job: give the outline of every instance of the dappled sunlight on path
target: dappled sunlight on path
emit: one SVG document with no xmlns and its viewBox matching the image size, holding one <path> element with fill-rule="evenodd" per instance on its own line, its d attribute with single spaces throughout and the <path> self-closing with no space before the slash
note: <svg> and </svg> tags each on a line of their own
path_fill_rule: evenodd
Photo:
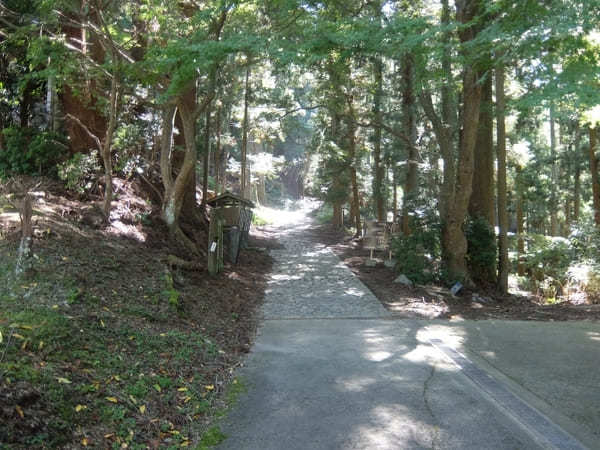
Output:
<svg viewBox="0 0 600 450">
<path fill-rule="evenodd" d="M 283 232 L 292 225 L 296 229 L 300 228 L 305 229 L 311 224 L 310 213 L 319 207 L 322 202 L 308 198 L 295 201 L 287 201 L 284 208 L 272 208 L 265 206 L 259 206 L 256 210 L 256 214 L 268 222 L 270 226 Z"/>
<path fill-rule="evenodd" d="M 314 243 L 306 234 L 306 230 L 313 225 L 309 213 L 319 204 L 309 199 L 296 203 L 296 209 L 292 211 L 277 211 L 277 225 L 272 227 L 284 248 L 270 251 L 275 261 L 265 297 L 265 303 L 262 309 L 263 317 L 269 319 L 312 318 L 349 318 L 386 317 L 390 315 L 377 299 L 333 252 L 322 244 Z"/>
</svg>

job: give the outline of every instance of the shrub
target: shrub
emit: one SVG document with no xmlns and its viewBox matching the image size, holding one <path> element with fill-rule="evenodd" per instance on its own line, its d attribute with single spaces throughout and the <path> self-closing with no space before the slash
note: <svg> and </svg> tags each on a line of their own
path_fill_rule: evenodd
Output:
<svg viewBox="0 0 600 450">
<path fill-rule="evenodd" d="M 423 214 L 414 216 L 412 223 L 413 232 L 409 236 L 402 235 L 397 237 L 392 240 L 391 247 L 395 258 L 397 262 L 396 267 L 398 272 L 405 274 L 408 278 L 417 283 L 426 283 L 439 278 L 439 273 L 438 268 L 441 253 L 440 232 L 440 224 L 435 214 Z"/>
<path fill-rule="evenodd" d="M 575 264 L 568 268 L 568 278 L 571 289 L 578 293 L 583 293 L 588 303 L 600 303 L 600 266 L 591 261 L 588 261 Z"/>
<path fill-rule="evenodd" d="M 93 150 L 88 154 L 76 153 L 73 157 L 58 166 L 58 172 L 59 178 L 66 182 L 66 187 L 81 194 L 88 192 L 92 189 L 96 175 L 100 168 L 97 150 Z"/>
<path fill-rule="evenodd" d="M 121 125 L 115 132 L 114 138 L 112 144 L 112 149 L 115 159 L 114 172 L 122 175 L 127 178 L 131 177 L 136 169 L 142 165 L 142 154 L 144 150 L 144 130 L 138 123 Z"/>
<path fill-rule="evenodd" d="M 576 254 L 574 249 L 569 240 L 561 237 L 548 237 L 540 235 L 530 235 L 528 239 L 528 250 L 525 255 L 524 264 L 527 271 L 534 279 L 541 281 L 549 277 L 554 279 L 562 284 L 566 283 L 569 266 L 574 262 Z"/>
<path fill-rule="evenodd" d="M 59 160 L 61 155 L 66 147 L 64 137 L 57 133 L 49 131 L 41 131 L 31 128 L 22 128 L 12 127 L 2 130 L 4 137 L 4 147 L 0 153 L 0 177 L 6 177 L 17 174 L 38 175 L 54 175 L 56 164 Z"/>
<path fill-rule="evenodd" d="M 468 246 L 468 263 L 469 273 L 475 282 L 484 283 L 491 283 L 495 282 L 496 276 L 496 242 L 494 230 L 490 225 L 485 218 L 479 217 L 469 219 L 467 226 L 466 235 Z"/>
</svg>

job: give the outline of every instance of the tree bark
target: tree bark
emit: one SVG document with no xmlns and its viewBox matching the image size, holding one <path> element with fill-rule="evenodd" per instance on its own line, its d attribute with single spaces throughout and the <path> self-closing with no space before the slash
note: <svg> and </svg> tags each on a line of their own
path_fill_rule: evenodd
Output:
<svg viewBox="0 0 600 450">
<path fill-rule="evenodd" d="M 594 218 L 594 222 L 597 228 L 600 228 L 600 182 L 598 174 L 598 158 L 596 154 L 597 138 L 597 126 L 595 127 L 589 126 L 589 157 L 592 182 L 593 198 Z"/>
<path fill-rule="evenodd" d="M 343 229 L 344 226 L 343 221 L 343 205 L 339 202 L 334 202 L 333 206 L 333 210 L 332 225 L 334 229 L 339 230 Z"/>
<path fill-rule="evenodd" d="M 498 60 L 495 73 L 496 97 L 497 131 L 497 156 L 498 166 L 497 195 L 498 221 L 499 225 L 498 248 L 498 275 L 497 286 L 499 291 L 503 294 L 508 293 L 509 258 L 508 257 L 508 240 L 507 236 L 508 230 L 507 189 L 506 137 L 505 120 L 505 93 L 504 89 L 505 79 L 503 62 Z"/>
<path fill-rule="evenodd" d="M 398 202 L 397 193 L 398 185 L 397 174 L 397 170 L 398 169 L 394 168 L 392 169 L 393 173 L 393 197 L 392 201 L 393 203 L 392 207 L 393 213 L 393 220 L 396 221 L 398 216 Z"/>
<path fill-rule="evenodd" d="M 353 217 L 356 231 L 355 233 L 355 237 L 362 236 L 362 227 L 360 213 L 360 203 L 356 164 L 356 133 L 357 129 L 356 116 L 353 104 L 353 99 L 350 95 L 347 99 L 349 113 L 348 116 L 348 155 L 351 186 L 352 201 L 351 202 L 351 214 Z"/>
<path fill-rule="evenodd" d="M 555 129 L 554 110 L 554 106 L 551 102 L 549 113 L 550 137 L 551 174 L 551 191 L 549 208 L 550 212 L 550 236 L 558 236 L 558 228 L 557 205 L 558 201 L 557 196 L 558 179 L 557 157 L 556 138 Z"/>
<path fill-rule="evenodd" d="M 381 124 L 382 122 L 382 111 L 383 81 L 383 64 L 380 56 L 376 56 L 374 63 L 375 90 L 374 97 L 374 119 L 375 117 L 373 152 L 374 159 L 373 170 L 373 193 L 375 201 L 377 218 L 378 221 L 385 221 L 385 200 L 383 180 L 384 176 L 384 169 L 381 156 L 382 130 Z"/>
<path fill-rule="evenodd" d="M 31 112 L 33 101 L 33 85 L 32 81 L 28 80 L 24 84 L 22 97 L 19 104 L 19 119 L 20 127 L 25 128 L 29 127 Z"/>
<path fill-rule="evenodd" d="M 205 116 L 204 144 L 203 149 L 204 152 L 203 157 L 203 178 L 202 195 L 201 208 L 206 211 L 206 207 L 208 198 L 208 192 L 210 160 L 210 133 L 211 111 L 212 113 L 211 106 L 212 102 L 210 102 L 206 109 Z"/>
<path fill-rule="evenodd" d="M 216 194 L 219 195 L 224 191 L 221 187 L 222 180 L 221 167 L 222 163 L 221 134 L 221 105 L 217 108 L 215 121 L 216 123 L 216 139 L 214 157 Z"/>
<path fill-rule="evenodd" d="M 410 214 L 414 207 L 413 203 L 417 195 L 418 181 L 418 168 L 416 143 L 417 137 L 414 86 L 414 74 L 413 59 L 412 55 L 408 54 L 403 58 L 402 77 L 403 94 L 402 98 L 403 124 L 404 134 L 409 138 L 406 144 L 407 152 L 407 172 L 404 193 L 402 211 L 403 215 L 402 224 L 402 231 L 404 235 L 409 235 L 411 231 L 411 225 Z"/>
<path fill-rule="evenodd" d="M 105 220 L 108 224 L 110 218 L 111 205 L 113 197 L 113 184 L 112 161 L 111 153 L 113 137 L 117 122 L 119 95 L 119 87 L 117 74 L 112 74 L 109 106 L 109 119 L 105 137 L 102 149 L 102 154 L 105 177 L 105 192 L 103 206 L 103 211 Z"/>
<path fill-rule="evenodd" d="M 473 164 L 473 152 L 475 144 L 479 111 L 480 88 L 477 84 L 475 72 L 471 68 L 467 68 L 464 76 L 463 137 L 459 151 L 458 168 L 457 172 L 456 189 L 454 200 L 450 205 L 447 213 L 442 238 L 445 251 L 444 260 L 448 275 L 457 279 L 468 280 L 468 275 L 466 262 L 467 242 L 463 230 L 463 226 L 467 213 L 469 200 L 472 190 Z"/>
<path fill-rule="evenodd" d="M 161 176 L 165 193 L 169 192 L 172 188 L 173 182 L 173 178 L 171 159 L 173 143 L 173 132 L 175 117 L 177 109 L 175 105 L 169 104 L 164 107 L 162 114 L 162 132 L 160 142 L 160 162 Z M 166 223 L 166 217 L 163 217 Z"/>
<path fill-rule="evenodd" d="M 516 188 L 517 186 L 516 207 L 517 233 L 517 255 L 518 259 L 517 272 L 519 276 L 525 276 L 525 270 L 524 262 L 525 252 L 524 231 L 523 190 L 521 176 L 521 168 L 517 166 L 516 171 Z"/>
<path fill-rule="evenodd" d="M 442 234 L 443 262 L 448 276 L 453 279 L 469 280 L 466 260 L 467 244 L 463 229 L 472 190 L 472 183 L 474 163 L 473 157 L 479 119 L 479 111 L 481 96 L 481 87 L 478 82 L 477 73 L 472 62 L 467 62 L 463 71 L 463 102 L 461 118 L 462 124 L 462 137 L 459 148 L 454 199 L 449 205 Z M 464 25 L 471 23 L 478 13 L 479 0 L 456 0 L 456 12 L 458 21 Z M 476 30 L 473 24 L 459 31 L 460 40 L 464 44 L 474 39 L 476 35 Z M 463 52 L 469 57 L 474 58 L 474 54 L 463 46 Z"/>
<path fill-rule="evenodd" d="M 17 255 L 17 259 L 15 267 L 15 274 L 18 278 L 30 268 L 32 251 L 33 235 L 32 217 L 33 213 L 33 200 L 31 195 L 26 191 L 21 201 L 19 202 L 18 207 L 21 225 L 21 239 Z"/>
<path fill-rule="evenodd" d="M 165 185 L 165 195 L 163 200 L 162 215 L 173 237 L 180 236 L 179 219 L 181 214 L 185 194 L 190 185 L 191 176 L 195 170 L 197 160 L 196 145 L 196 116 L 199 111 L 196 99 L 196 91 L 195 86 L 190 88 L 178 98 L 177 109 L 181 118 L 185 143 L 185 153 L 183 162 L 174 180 L 169 176 L 165 179 L 165 174 L 163 169 L 163 182 Z M 168 120 L 164 124 L 169 132 L 168 116 L 170 112 L 175 112 L 169 107 L 164 117 Z M 168 167 L 163 168 L 165 169 L 172 170 L 171 164 L 169 159 Z M 163 139 L 164 143 L 171 138 L 164 136 Z M 161 155 L 161 162 L 162 162 L 165 155 Z M 173 181 L 168 182 L 169 178 Z"/>
<path fill-rule="evenodd" d="M 576 162 L 576 166 L 574 176 L 574 181 L 573 204 L 573 213 L 572 220 L 575 224 L 578 222 L 580 213 L 581 191 L 581 168 L 578 162 Z M 576 149 L 580 148 L 577 145 Z"/>
<path fill-rule="evenodd" d="M 469 208 L 469 213 L 471 217 L 483 217 L 492 228 L 496 225 L 494 206 L 494 160 L 493 127 L 492 80 L 491 71 L 483 82 L 482 89 L 482 95 L 475 149 L 473 184 L 473 191 L 470 199 Z M 500 116 L 498 112 L 498 120 L 500 120 Z M 498 136 L 498 142 L 500 142 L 500 136 Z M 498 124 L 498 131 L 500 128 L 500 124 Z"/>
<path fill-rule="evenodd" d="M 244 109 L 242 129 L 241 164 L 240 190 L 242 198 L 246 198 L 247 194 L 247 155 L 248 133 L 248 125 L 249 121 L 248 114 L 248 110 L 250 94 L 250 85 L 249 81 L 250 77 L 250 66 L 249 61 L 246 69 L 245 80 Z"/>
<path fill-rule="evenodd" d="M 60 126 L 58 118 L 58 100 L 56 88 L 56 78 L 53 74 L 49 75 L 47 80 L 46 103 L 46 109 L 47 119 L 46 126 L 49 131 L 57 132 Z M 50 57 L 49 62 L 50 64 Z"/>
<path fill-rule="evenodd" d="M 455 133 L 457 127 L 456 106 L 456 100 L 453 94 L 451 82 L 442 83 L 441 92 L 441 120 L 437 127 L 436 136 L 443 160 L 443 181 L 439 208 L 440 210 L 440 217 L 444 218 L 449 205 L 453 200 L 455 185 L 456 168 L 455 163 L 455 151 L 453 133 Z M 446 32 L 443 36 L 442 69 L 444 74 L 450 82 L 452 79 L 452 67 L 451 42 L 452 36 L 450 32 Z M 448 0 L 442 0 L 442 5 L 441 20 L 442 26 L 448 27 L 450 23 L 450 9 L 448 4 Z M 433 107 L 431 106 L 429 116 L 433 115 Z M 429 105 L 432 101 L 429 97 Z"/>
</svg>

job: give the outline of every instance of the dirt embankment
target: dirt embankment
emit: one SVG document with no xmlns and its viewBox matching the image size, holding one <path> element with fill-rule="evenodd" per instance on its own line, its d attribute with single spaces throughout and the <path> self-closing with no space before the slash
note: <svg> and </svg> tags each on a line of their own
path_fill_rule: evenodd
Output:
<svg viewBox="0 0 600 450">
<path fill-rule="evenodd" d="M 11 448 L 138 447 L 188 446 L 200 442 L 216 411 L 226 405 L 226 393 L 231 385 L 233 369 L 250 346 L 256 327 L 255 312 L 262 300 L 272 261 L 264 248 L 274 245 L 268 231 L 253 231 L 249 249 L 242 251 L 238 265 L 227 264 L 223 273 L 213 278 L 204 270 L 188 271 L 168 266 L 169 254 L 190 259 L 182 250 L 169 245 L 166 230 L 142 190 L 133 183 L 116 179 L 117 194 L 110 226 L 103 226 L 97 207 L 62 190 L 60 184 L 49 182 L 38 186 L 34 196 L 34 237 L 32 265 L 20 279 L 14 276 L 15 258 L 20 237 L 18 212 L 5 204 L 0 217 L 0 334 L 0 443 Z"/>
</svg>

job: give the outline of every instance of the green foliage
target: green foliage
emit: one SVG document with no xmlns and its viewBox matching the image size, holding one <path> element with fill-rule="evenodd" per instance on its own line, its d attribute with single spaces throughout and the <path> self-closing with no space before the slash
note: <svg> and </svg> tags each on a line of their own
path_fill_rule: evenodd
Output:
<svg viewBox="0 0 600 450">
<path fill-rule="evenodd" d="M 323 203 L 319 208 L 314 210 L 311 214 L 315 217 L 317 223 L 321 225 L 331 223 L 333 218 L 333 209 L 331 205 L 327 203 Z"/>
<path fill-rule="evenodd" d="M 121 125 L 115 132 L 112 144 L 112 150 L 116 157 L 116 163 L 114 168 L 115 172 L 119 173 L 126 177 L 131 177 L 141 162 L 140 153 L 141 155 L 144 147 L 144 133 L 145 131 L 140 123 L 127 123 Z"/>
<path fill-rule="evenodd" d="M 546 298 L 553 298 L 563 294 L 563 288 L 570 280 L 575 281 L 578 277 L 573 274 L 577 273 L 577 260 L 578 254 L 574 246 L 568 239 L 560 237 L 549 237 L 535 234 L 531 234 L 526 237 L 527 245 L 527 251 L 523 258 L 524 265 L 528 278 L 527 288 L 542 295 Z M 580 279 L 577 283 L 582 284 Z"/>
<path fill-rule="evenodd" d="M 173 277 L 168 271 L 164 276 L 165 286 L 165 290 L 163 291 L 163 295 L 167 300 L 170 307 L 177 308 L 179 304 L 180 293 L 174 288 L 174 284 Z"/>
<path fill-rule="evenodd" d="M 93 150 L 88 154 L 76 153 L 73 157 L 58 166 L 58 174 L 59 178 L 66 182 L 66 187 L 79 193 L 83 194 L 92 189 L 96 175 L 100 169 L 97 150 Z"/>
<path fill-rule="evenodd" d="M 391 247 L 396 261 L 396 268 L 397 272 L 404 274 L 412 281 L 421 284 L 433 281 L 440 278 L 441 275 L 438 270 L 441 254 L 440 229 L 440 224 L 437 218 L 433 213 L 421 216 L 417 216 L 413 218 L 412 227 L 414 231 L 407 236 L 401 235 L 392 240 Z"/>
<path fill-rule="evenodd" d="M 270 222 L 266 219 L 260 216 L 255 212 L 252 217 L 252 224 L 256 226 L 264 226 L 269 224 Z"/>
<path fill-rule="evenodd" d="M 8 127 L 2 130 L 4 137 L 4 147 L 0 153 L 0 177 L 5 177 L 17 174 L 38 175 L 54 175 L 55 167 L 66 147 L 64 143 L 64 137 L 57 133 L 46 131 L 41 131 L 31 128 Z"/>
<path fill-rule="evenodd" d="M 538 281 L 542 281 L 549 277 L 562 283 L 566 281 L 569 267 L 574 262 L 576 255 L 574 249 L 569 240 L 561 237 L 549 237 L 541 235 L 529 235 L 527 240 L 528 244 L 528 250 L 525 255 L 524 260 L 525 267 L 531 277 Z"/>
<path fill-rule="evenodd" d="M 469 272 L 474 281 L 481 283 L 491 283 L 495 282 L 496 276 L 496 260 L 497 250 L 494 230 L 484 218 L 479 217 L 469 219 L 467 227 L 466 234 L 468 245 L 468 262 Z"/>
<path fill-rule="evenodd" d="M 198 446 L 196 448 L 199 450 L 203 450 L 208 449 L 217 445 L 224 441 L 226 439 L 226 435 L 216 426 L 213 426 L 206 431 L 203 435 Z"/>
<path fill-rule="evenodd" d="M 589 269 L 587 281 L 584 287 L 584 291 L 586 295 L 587 300 L 589 303 L 600 304 L 600 267 L 596 266 Z"/>
</svg>

